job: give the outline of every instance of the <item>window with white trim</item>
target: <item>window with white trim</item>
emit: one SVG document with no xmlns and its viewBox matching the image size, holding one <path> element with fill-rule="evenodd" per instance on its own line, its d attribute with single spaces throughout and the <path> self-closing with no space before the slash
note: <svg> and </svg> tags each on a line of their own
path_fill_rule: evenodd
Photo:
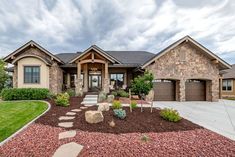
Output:
<svg viewBox="0 0 235 157">
<path fill-rule="evenodd" d="M 222 89 L 224 91 L 232 91 L 232 80 L 223 80 L 222 86 L 223 84 Z"/>
</svg>

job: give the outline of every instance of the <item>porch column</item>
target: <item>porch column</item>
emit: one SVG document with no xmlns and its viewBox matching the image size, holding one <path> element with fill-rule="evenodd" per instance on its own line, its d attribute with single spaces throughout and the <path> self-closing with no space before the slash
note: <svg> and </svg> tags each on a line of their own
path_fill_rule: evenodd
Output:
<svg viewBox="0 0 235 157">
<path fill-rule="evenodd" d="M 82 91 L 82 86 L 81 71 L 81 64 L 79 61 L 77 64 L 77 73 L 76 88 L 76 94 L 77 96 L 81 96 L 83 94 Z"/>
<path fill-rule="evenodd" d="M 84 64 L 84 92 L 88 92 L 88 65 L 86 64 Z"/>
<path fill-rule="evenodd" d="M 70 73 L 67 73 L 67 88 L 70 88 L 71 86 L 70 81 L 71 83 L 70 78 Z"/>
<path fill-rule="evenodd" d="M 105 73 L 104 78 L 104 91 L 105 93 L 109 93 L 109 77 L 108 66 L 108 62 L 105 62 L 105 69 L 104 67 L 105 70 L 104 75 Z"/>
</svg>

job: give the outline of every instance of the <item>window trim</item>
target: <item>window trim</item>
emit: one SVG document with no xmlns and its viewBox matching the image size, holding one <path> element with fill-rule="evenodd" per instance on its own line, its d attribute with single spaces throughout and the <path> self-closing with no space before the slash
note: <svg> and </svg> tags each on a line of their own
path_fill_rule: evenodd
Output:
<svg viewBox="0 0 235 157">
<path fill-rule="evenodd" d="M 233 92 L 233 80 L 231 79 L 224 79 L 226 80 L 222 80 L 222 87 L 221 85 L 222 91 L 227 92 Z M 227 87 L 228 81 L 231 81 L 231 90 L 227 90 L 227 89 L 228 85 Z M 223 89 L 223 81 L 226 81 L 226 90 Z"/>
<path fill-rule="evenodd" d="M 40 84 L 41 82 L 41 65 L 23 65 L 23 84 Z M 29 83 L 25 82 L 25 68 L 28 67 L 32 67 L 30 68 L 37 67 L 39 68 L 39 81 L 36 83 L 31 83 L 33 82 Z M 31 80 L 32 78 L 34 76 L 31 76 Z"/>
</svg>

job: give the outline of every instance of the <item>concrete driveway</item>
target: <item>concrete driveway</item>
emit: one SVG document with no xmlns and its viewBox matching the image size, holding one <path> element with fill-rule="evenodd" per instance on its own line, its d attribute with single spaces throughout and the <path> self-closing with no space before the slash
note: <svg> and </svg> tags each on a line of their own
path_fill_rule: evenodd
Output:
<svg viewBox="0 0 235 157">
<path fill-rule="evenodd" d="M 235 101 L 227 100 L 219 100 L 219 102 L 188 102 L 172 102 L 155 101 L 154 103 L 154 107 L 158 107 L 162 108 L 166 107 L 173 108 L 177 110 L 178 110 L 182 117 L 183 117 L 195 123 L 215 132 L 229 138 L 233 140 L 235 140 Z"/>
</svg>

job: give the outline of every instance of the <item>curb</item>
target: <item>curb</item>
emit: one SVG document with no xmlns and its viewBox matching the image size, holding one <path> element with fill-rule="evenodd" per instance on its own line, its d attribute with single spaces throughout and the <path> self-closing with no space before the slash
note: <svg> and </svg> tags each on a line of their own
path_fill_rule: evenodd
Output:
<svg viewBox="0 0 235 157">
<path fill-rule="evenodd" d="M 40 100 L 26 100 L 29 101 L 38 101 L 46 103 L 48 106 L 47 110 L 46 110 L 38 116 L 26 124 L 21 128 L 10 136 L 1 142 L 0 141 L 0 146 L 1 146 L 10 140 L 25 129 L 35 121 L 42 116 L 51 109 L 51 104 L 49 102 Z M 21 102 L 19 101 L 14 101 L 17 102 Z"/>
</svg>

